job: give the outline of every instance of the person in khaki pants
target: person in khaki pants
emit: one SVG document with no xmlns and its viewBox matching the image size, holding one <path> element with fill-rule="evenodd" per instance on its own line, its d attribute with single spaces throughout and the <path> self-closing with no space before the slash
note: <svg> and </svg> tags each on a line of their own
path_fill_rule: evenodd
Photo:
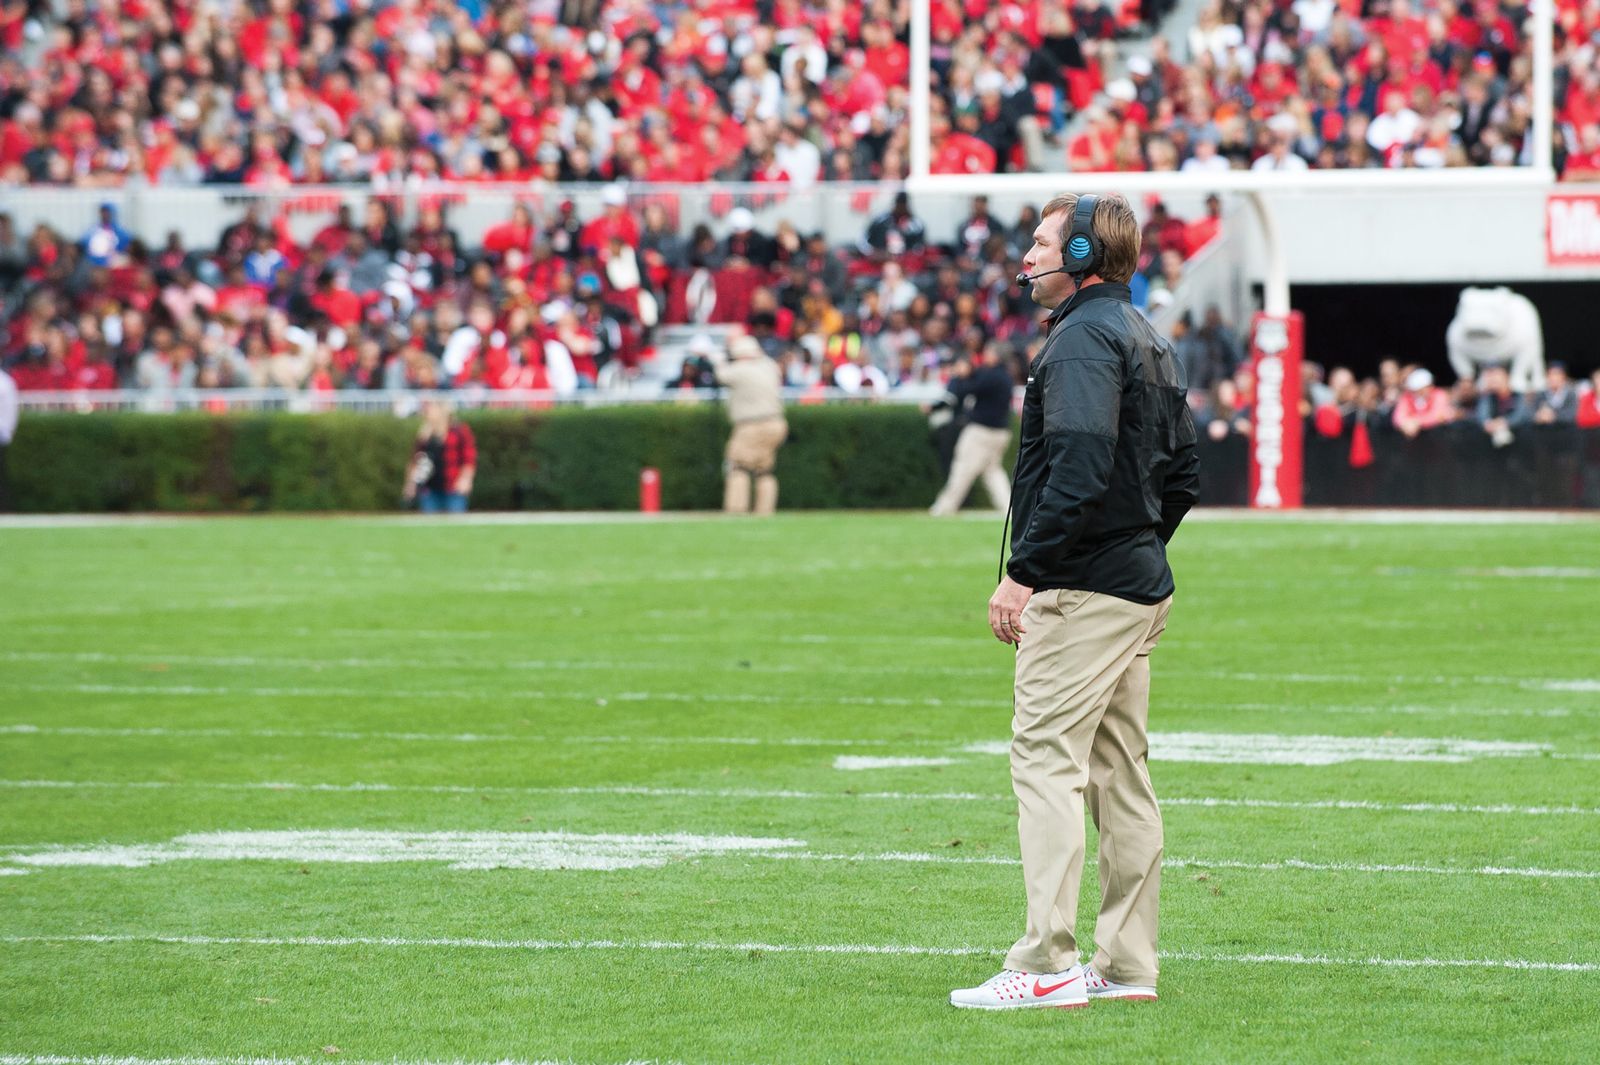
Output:
<svg viewBox="0 0 1600 1065">
<path fill-rule="evenodd" d="M 1199 493 L 1195 433 L 1173 348 L 1132 308 L 1128 283 L 1139 257 L 1140 228 L 1125 198 L 1065 195 L 1047 202 L 1018 283 L 1031 284 L 1034 301 L 1054 311 L 1047 320 L 1048 339 L 1028 370 L 1015 479 L 1011 557 L 989 605 L 989 625 L 996 638 L 1015 648 L 1014 708 L 1010 754 L 1027 906 L 1025 932 L 1008 951 L 1002 971 L 980 985 L 951 992 L 953 1006 L 990 1009 L 1085 1006 L 1093 999 L 1156 999 L 1158 900 L 1164 831 L 1146 764 L 1151 655 L 1167 623 L 1174 587 L 1165 547 Z M 1075 928 L 1085 851 L 1085 806 L 1100 832 L 1098 863 L 1101 897 L 1092 962 L 1082 965 Z"/>
<path fill-rule="evenodd" d="M 957 513 L 964 502 L 975 480 L 981 478 L 995 508 L 1008 506 L 1011 485 L 1001 465 L 1011 438 L 1012 395 L 1015 383 L 1003 362 L 1003 345 L 992 340 L 979 355 L 975 365 L 962 361 L 948 386 L 948 397 L 958 408 L 970 400 L 970 420 L 958 436 L 948 480 L 929 511 L 933 516 L 948 516 Z"/>
<path fill-rule="evenodd" d="M 751 509 L 751 488 L 754 481 L 754 514 L 765 515 L 775 512 L 779 486 L 774 472 L 777 452 L 789 434 L 781 396 L 782 374 L 777 362 L 767 357 L 756 339 L 745 334 L 734 339 L 729 348 L 730 361 L 719 361 L 715 367 L 718 382 L 728 389 L 727 408 L 733 427 L 726 449 L 724 511 L 728 513 L 748 513 Z"/>
</svg>

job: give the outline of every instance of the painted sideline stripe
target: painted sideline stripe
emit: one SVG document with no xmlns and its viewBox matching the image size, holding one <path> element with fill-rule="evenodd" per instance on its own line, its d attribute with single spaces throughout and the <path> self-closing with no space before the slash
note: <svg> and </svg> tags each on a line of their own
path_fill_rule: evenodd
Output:
<svg viewBox="0 0 1600 1065">
<path fill-rule="evenodd" d="M 536 690 L 519 690 L 508 692 L 482 692 L 469 689 L 401 689 L 203 686 L 199 685 L 144 685 L 79 683 L 6 685 L 10 690 L 40 693 L 69 693 L 84 694 L 293 698 L 363 698 L 472 701 L 546 701 L 565 700 L 591 702 L 606 705 L 609 701 L 628 702 L 725 703 L 767 705 L 821 705 L 910 707 L 1009 708 L 1009 699 L 955 699 L 858 696 L 775 695 L 762 693 L 710 693 L 631 691 L 613 692 L 555 692 Z"/>
<path fill-rule="evenodd" d="M 462 689 L 402 689 L 271 687 L 248 686 L 148 685 L 78 683 L 9 685 L 11 689 L 44 693 L 204 695 L 282 697 L 372 697 L 467 700 L 496 699 L 614 699 L 637 701 L 725 702 L 771 704 L 996 707 L 1010 708 L 1010 699 L 958 699 L 849 696 L 774 695 L 763 693 L 723 693 L 712 695 L 688 692 L 562 692 L 526 690 L 488 694 Z M 1370 685 L 1417 684 L 1431 687 L 1508 686 L 1528 690 L 1585 692 L 1592 690 L 1592 678 L 1521 677 L 1500 675 L 1351 674 L 1164 669 L 1159 673 L 1164 683 L 1196 678 L 1251 683 Z M 502 668 L 559 670 L 588 668 L 562 659 L 540 662 L 504 663 Z M 1004 668 L 936 668 L 918 673 L 1005 677 Z M 635 642 L 703 642 L 705 637 L 671 633 L 630 637 Z M 817 634 L 786 641 L 806 643 L 861 643 L 869 637 L 836 637 Z M 755 669 L 759 672 L 815 674 L 816 667 L 799 666 Z M 616 668 L 657 668 L 633 663 L 615 663 Z M 919 636 L 920 643 L 940 642 L 943 638 Z M 967 644 L 966 638 L 949 638 L 943 642 Z M 885 670 L 863 670 L 880 674 Z"/>
<path fill-rule="evenodd" d="M 0 651 L 0 661 L 39 663 L 65 662 L 87 664 L 183 666 L 227 668 L 258 667 L 276 670 L 362 669 L 436 671 L 442 669 L 510 670 L 543 672 L 574 671 L 613 673 L 629 670 L 654 671 L 683 671 L 689 668 L 682 660 L 523 659 L 447 656 L 388 658 L 376 656 L 347 656 L 331 658 L 284 657 L 243 654 L 199 655 L 184 653 L 132 653 L 21 651 Z M 899 673 L 923 675 L 1003 677 L 1005 671 L 992 667 L 906 666 L 894 665 L 853 667 L 828 664 L 829 673 L 872 675 Z M 759 663 L 729 660 L 693 664 L 696 671 L 815 675 L 817 666 L 809 664 Z"/>
<path fill-rule="evenodd" d="M 802 850 L 806 843 L 797 839 L 683 834 L 629 835 L 534 831 L 391 831 L 352 829 L 226 831 L 191 833 L 155 843 L 35 844 L 0 853 L 0 862 L 33 868 L 86 867 L 137 868 L 184 861 L 280 861 L 318 863 L 362 863 L 441 862 L 456 870 L 522 869 L 527 870 L 613 870 L 662 866 L 676 860 L 723 857 L 851 863 L 901 863 L 1018 866 L 1021 859 L 1010 855 L 909 852 L 828 853 Z M 1292 858 L 1264 861 L 1196 857 L 1164 859 L 1171 868 L 1463 876 L 1511 876 L 1541 879 L 1600 879 L 1600 871 L 1527 867 L 1315 862 Z"/>
<path fill-rule="evenodd" d="M 83 781 L 0 779 L 0 788 L 35 789 L 154 789 L 185 788 L 215 790 L 354 793 L 411 793 L 669 797 L 771 800 L 954 802 L 1015 802 L 1014 794 L 955 792 L 852 791 L 825 792 L 779 789 L 660 787 L 639 785 L 545 786 L 357 783 L 155 781 Z M 1270 799 L 1180 796 L 1159 798 L 1162 806 L 1280 810 L 1323 810 L 1358 812 L 1537 816 L 1600 816 L 1600 807 L 1565 805 L 1471 804 L 1430 802 L 1387 802 L 1368 800 L 1280 800 Z"/>
<path fill-rule="evenodd" d="M 1292 512 L 1235 507 L 1196 507 L 1185 519 L 1203 522 L 1241 522 L 1266 525 L 1280 524 L 1391 525 L 1446 525 L 1450 526 L 1586 524 L 1600 520 L 1600 516 L 1591 511 L 1538 509 L 1504 510 L 1476 508 L 1449 509 L 1409 508 L 1303 508 Z"/>
<path fill-rule="evenodd" d="M 0 725 L 0 735 L 68 735 L 110 737 L 267 738 L 330 739 L 356 741 L 385 740 L 404 742 L 518 742 L 680 746 L 687 745 L 732 746 L 850 747 L 933 746 L 952 748 L 956 741 L 921 739 L 835 739 L 802 737 L 650 736 L 576 735 L 556 736 L 528 733 L 442 733 L 387 731 L 205 728 L 69 726 L 42 726 L 26 723 Z"/>
<path fill-rule="evenodd" d="M 1448 738 L 1216 732 L 1150 732 L 1149 757 L 1152 762 L 1175 762 L 1325 766 L 1355 761 L 1462 763 L 1481 758 L 1523 758 L 1547 755 L 1552 749 L 1545 743 Z M 1009 739 L 969 743 L 959 749 L 972 754 L 1005 755 L 1012 749 Z"/>
<path fill-rule="evenodd" d="M 362 669 L 397 670 L 476 669 L 483 670 L 623 672 L 627 670 L 684 670 L 681 660 L 655 662 L 643 660 L 530 660 L 448 657 L 411 658 L 353 657 L 318 658 L 191 654 L 21 651 L 0 651 L 0 661 L 20 662 L 149 665 L 183 665 L 220 668 L 257 667 L 282 670 Z M 1562 718 L 1575 712 L 1567 708 L 1486 707 L 1411 705 L 1358 705 L 1317 706 L 1317 713 L 1356 715 L 1461 716 Z M 893 673 L 944 676 L 1004 677 L 1004 671 L 993 667 L 962 667 L 939 665 L 924 667 L 887 665 L 866 667 L 828 666 L 829 673 L 875 675 Z M 815 674 L 817 666 L 806 664 L 758 664 L 727 661 L 707 664 L 703 668 L 719 672 L 770 674 Z M 1479 678 L 1494 683 L 1515 683 L 1530 689 L 1554 692 L 1600 692 L 1600 681 L 1555 679 L 1517 680 L 1517 678 Z M 1210 702 L 1203 705 L 1171 703 L 1174 707 L 1290 713 L 1304 709 L 1281 702 Z M 1323 675 L 1285 674 L 1280 680 L 1321 680 Z M 1205 674 L 1224 678 L 1265 679 L 1265 675 Z M 592 695 L 576 692 L 569 697 L 584 700 Z M 290 689 L 296 693 L 311 694 L 309 689 Z M 566 697 L 559 693 L 536 693 L 545 696 Z M 95 693 L 104 693 L 105 685 L 97 685 Z"/>
<path fill-rule="evenodd" d="M 153 1058 L 105 1055 L 86 1056 L 75 1055 L 0 1054 L 0 1065 L 327 1065 L 329 1057 L 307 1058 L 226 1056 L 190 1056 Z M 471 1062 L 460 1059 L 442 1059 L 367 1061 L 339 1058 L 343 1065 L 573 1065 L 570 1059 L 504 1060 L 493 1062 Z M 618 1065 L 674 1065 L 662 1059 L 631 1059 Z"/>
<path fill-rule="evenodd" d="M 375 669 L 382 671 L 456 669 L 507 670 L 538 672 L 576 671 L 614 673 L 627 670 L 681 671 L 686 668 L 681 660 L 525 659 L 491 657 L 434 656 L 400 658 L 350 655 L 327 658 L 241 654 L 196 655 L 192 653 L 0 650 L 0 661 L 39 663 L 65 662 L 87 664 L 189 666 L 225 668 L 258 667 L 276 670 Z M 1378 682 L 1389 680 L 1444 681 L 1448 678 L 1363 676 L 1355 674 L 1276 674 L 1176 670 L 1164 672 L 1169 677 L 1193 676 L 1254 681 L 1276 680 L 1313 683 Z M 883 666 L 855 667 L 828 665 L 829 673 L 864 674 L 907 673 L 948 676 L 1004 677 L 1004 669 L 991 666 L 897 666 L 892 663 Z M 1600 682 L 1587 679 L 1493 677 L 1472 677 L 1473 682 L 1518 685 L 1550 691 L 1600 692 Z M 791 674 L 814 674 L 817 666 L 809 664 L 762 663 L 727 660 L 695 667 L 721 672 Z M 1516 714 L 1515 710 L 1481 711 L 1476 708 L 1437 708 L 1425 706 L 1318 707 L 1320 711 L 1335 709 L 1345 712 L 1469 713 L 1474 712 Z M 1234 709 L 1291 710 L 1280 703 L 1226 704 Z M 793 642 L 818 644 L 834 642 L 833 636 L 801 634 Z M 583 693 L 574 693 L 573 698 L 588 697 Z"/>
<path fill-rule="evenodd" d="M 864 756 L 838 755 L 833 762 L 833 769 L 843 771 L 860 771 L 895 768 L 941 767 L 957 764 L 957 760 L 948 757 Z"/>
<path fill-rule="evenodd" d="M 1600 879 L 1600 871 L 1527 867 L 1483 866 L 1479 867 L 1341 862 L 1311 862 L 1293 858 L 1263 862 L 1221 859 L 1162 857 L 1163 867 L 1182 869 L 1223 869 L 1264 872 L 1293 871 L 1320 872 L 1349 872 L 1369 874 L 1419 874 L 1423 875 L 1524 877 L 1540 879 Z M 884 862 L 1020 866 L 1020 859 L 997 855 L 963 856 L 913 852 L 839 854 L 776 851 L 768 853 L 756 853 L 751 856 L 773 859 L 871 863 Z"/>
<path fill-rule="evenodd" d="M 660 867 L 677 860 L 706 858 L 741 850 L 770 858 L 790 848 L 804 847 L 804 841 L 784 838 L 697 835 L 681 833 L 645 835 L 571 833 L 564 831 L 432 831 L 418 832 L 345 829 L 200 832 L 185 834 L 164 842 L 123 844 L 44 844 L 0 855 L 0 861 L 40 868 L 75 866 L 136 868 L 172 862 L 266 860 L 272 861 L 346 863 L 441 862 L 456 870 L 522 869 L 527 870 L 611 870 Z"/>
<path fill-rule="evenodd" d="M 1600 753 L 1572 752 L 1553 754 L 1548 743 L 1420 737 L 1378 737 L 1259 733 L 1156 732 L 1150 734 L 1151 760 L 1163 762 L 1324 766 L 1353 761 L 1465 763 L 1483 757 L 1509 758 L 1552 757 L 1580 760 L 1600 760 Z M 831 747 L 869 746 L 876 748 L 899 746 L 937 747 L 965 754 L 998 755 L 1009 753 L 1009 740 L 982 741 L 955 746 L 958 742 L 914 737 L 906 740 L 732 737 L 697 737 L 555 736 L 509 733 L 445 733 L 324 730 L 72 726 L 42 726 L 30 723 L 0 724 L 0 735 L 71 735 L 91 737 L 141 737 L 325 739 L 354 741 L 443 742 L 481 743 L 512 742 L 615 744 Z M 876 759 L 843 758 L 836 770 L 953 765 L 952 759 L 889 758 Z"/>
<path fill-rule="evenodd" d="M 645 515 L 629 511 L 572 511 L 568 512 L 476 511 L 469 514 L 435 518 L 410 514 L 301 514 L 245 515 L 133 514 L 53 514 L 0 516 L 0 528 L 90 528 L 141 525 L 187 525 L 265 522 L 319 523 L 411 527 L 486 525 L 525 526 L 616 525 L 707 522 L 726 522 L 726 517 L 717 511 L 676 511 Z M 1261 525 L 1429 525 L 1472 526 L 1589 524 L 1600 518 L 1593 512 L 1529 508 L 1520 510 L 1400 508 L 1304 508 L 1295 512 L 1207 506 L 1194 509 L 1184 520 Z M 917 519 L 926 515 L 922 509 L 876 511 L 863 517 Z M 981 511 L 958 516 L 970 521 L 997 522 L 998 513 Z M 789 514 L 778 520 L 805 521 L 805 517 Z"/>
<path fill-rule="evenodd" d="M 605 940 L 511 939 L 444 937 L 413 938 L 403 937 L 324 937 L 318 936 L 272 937 L 132 934 L 82 934 L 74 935 L 0 935 L 0 943 L 70 943 L 103 944 L 142 943 L 197 946 L 237 946 L 447 948 L 526 951 L 621 950 L 794 953 L 803 954 L 958 956 L 995 953 L 991 947 L 935 947 L 900 945 L 844 944 L 781 944 L 757 942 L 731 942 L 727 943 L 651 940 Z"/>
<path fill-rule="evenodd" d="M 750 952 L 837 955 L 963 956 L 1000 954 L 1003 947 L 852 944 L 807 944 L 748 942 L 700 942 L 653 940 L 520 940 L 476 938 L 331 937 L 245 937 L 138 934 L 82 934 L 74 935 L 0 935 L 0 942 L 15 944 L 42 943 L 110 944 L 139 943 L 196 946 L 273 946 L 439 948 L 528 951 L 631 950 L 715 952 Z M 1524 971 L 1600 972 L 1600 962 L 1562 962 L 1522 959 L 1471 959 L 1340 957 L 1318 954 L 1238 954 L 1204 951 L 1163 951 L 1160 956 L 1173 960 L 1243 964 L 1278 964 L 1420 968 L 1500 968 Z"/>
</svg>

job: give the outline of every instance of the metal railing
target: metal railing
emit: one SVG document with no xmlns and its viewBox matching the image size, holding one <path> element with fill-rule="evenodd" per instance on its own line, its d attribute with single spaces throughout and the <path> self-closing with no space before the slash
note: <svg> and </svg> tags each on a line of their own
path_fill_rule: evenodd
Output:
<svg viewBox="0 0 1600 1065">
<path fill-rule="evenodd" d="M 318 391 L 243 388 L 217 389 L 36 391 L 19 393 L 21 411 L 37 413 L 81 413 L 128 412 L 149 414 L 267 412 L 314 414 L 336 411 L 409 417 L 419 411 L 423 403 L 434 400 L 445 401 L 458 410 L 534 410 L 649 405 L 696 405 L 720 401 L 721 389 L 668 390 L 648 385 L 626 390 L 583 389 L 566 395 L 547 390 L 501 390 L 468 388 L 446 391 L 389 390 L 352 390 Z M 783 399 L 790 405 L 912 405 L 932 403 L 945 392 L 942 384 L 904 386 L 879 394 L 836 389 L 784 388 Z"/>
</svg>

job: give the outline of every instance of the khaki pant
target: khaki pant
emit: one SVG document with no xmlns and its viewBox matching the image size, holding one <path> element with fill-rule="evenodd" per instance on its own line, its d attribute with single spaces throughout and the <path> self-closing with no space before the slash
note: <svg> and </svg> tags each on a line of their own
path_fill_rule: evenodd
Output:
<svg viewBox="0 0 1600 1065">
<path fill-rule="evenodd" d="M 1011 485 L 1000 465 L 1012 435 L 1010 429 L 996 429 L 972 423 L 965 426 L 958 438 L 948 480 L 929 512 L 936 516 L 946 516 L 956 513 L 964 502 L 974 482 L 981 476 L 995 508 L 1003 509 L 1010 503 Z"/>
<path fill-rule="evenodd" d="M 1095 932 L 1095 970 L 1114 982 L 1154 987 L 1158 973 L 1156 950 L 1162 820 L 1146 767 L 1150 655 L 1164 629 L 1172 599 L 1148 607 L 1104 594 L 1077 590 L 1048 590 L 1033 594 L 1021 618 L 1025 634 L 1017 651 L 1011 760 L 1014 789 L 1019 801 L 1019 833 L 1027 900 L 1026 934 L 1010 949 L 1005 967 L 1031 973 L 1059 973 L 1080 962 L 1075 927 L 1085 850 L 1084 801 L 1100 832 L 1098 864 L 1102 900 Z"/>
<path fill-rule="evenodd" d="M 751 478 L 755 477 L 755 495 L 754 512 L 758 514 L 772 514 L 776 508 L 778 485 L 774 472 L 777 451 L 787 437 L 788 426 L 782 417 L 735 422 L 725 453 L 726 464 L 724 510 L 729 513 L 745 513 L 751 511 Z"/>
</svg>

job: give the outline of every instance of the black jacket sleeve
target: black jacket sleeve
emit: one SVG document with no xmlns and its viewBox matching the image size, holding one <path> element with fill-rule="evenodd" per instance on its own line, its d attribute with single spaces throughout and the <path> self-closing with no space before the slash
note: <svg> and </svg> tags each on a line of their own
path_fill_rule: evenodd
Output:
<svg viewBox="0 0 1600 1065">
<path fill-rule="evenodd" d="M 1160 537 L 1163 543 L 1169 542 L 1189 509 L 1197 503 L 1199 491 L 1199 461 L 1196 449 L 1197 434 L 1193 418 L 1186 401 L 1178 412 L 1176 449 L 1166 477 L 1162 495 Z"/>
<path fill-rule="evenodd" d="M 1060 336 L 1056 344 L 1073 346 L 1073 351 L 1040 364 L 1043 423 L 1049 470 L 1032 513 L 1018 517 L 1026 524 L 1018 530 L 1007 572 L 1018 583 L 1035 588 L 1082 536 L 1104 500 L 1110 481 L 1120 418 L 1123 366 L 1120 356 L 1093 338 L 1073 330 Z"/>
</svg>

